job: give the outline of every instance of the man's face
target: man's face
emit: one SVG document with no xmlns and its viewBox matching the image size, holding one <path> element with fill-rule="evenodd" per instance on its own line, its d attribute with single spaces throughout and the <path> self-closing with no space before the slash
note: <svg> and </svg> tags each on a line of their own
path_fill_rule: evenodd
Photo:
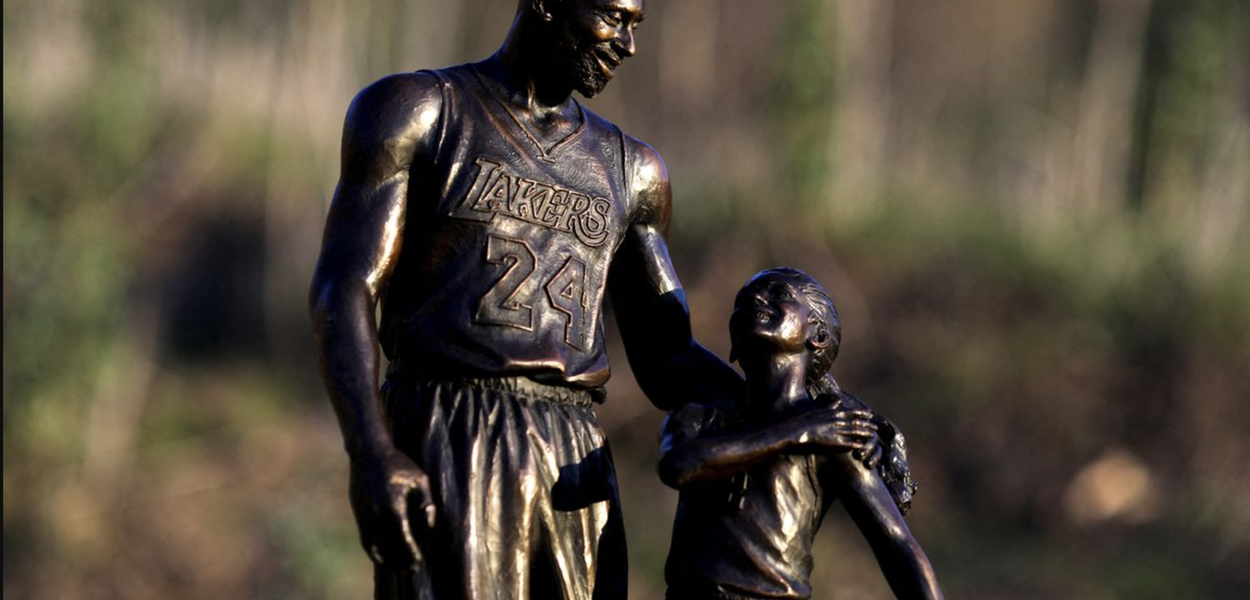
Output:
<svg viewBox="0 0 1250 600">
<path fill-rule="evenodd" d="M 773 353 L 789 353 L 806 351 L 808 338 L 814 327 L 812 312 L 806 300 L 802 295 L 797 281 L 790 277 L 779 274 L 766 274 L 750 280 L 737 295 L 730 321 L 731 338 L 737 353 L 750 352 L 757 348 Z"/>
<path fill-rule="evenodd" d="M 634 30 L 644 18 L 643 0 L 565 0 L 564 5 L 552 5 L 553 13 L 558 21 L 558 58 L 571 79 L 572 87 L 585 97 L 590 98 L 602 91 L 622 61 L 635 53 Z"/>
</svg>

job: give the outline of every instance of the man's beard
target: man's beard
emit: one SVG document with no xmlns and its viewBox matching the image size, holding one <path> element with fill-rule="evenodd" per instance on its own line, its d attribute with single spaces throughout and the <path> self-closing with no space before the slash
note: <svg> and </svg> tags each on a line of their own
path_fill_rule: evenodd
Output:
<svg viewBox="0 0 1250 600">
<path fill-rule="evenodd" d="M 566 28 L 558 37 L 557 52 L 560 59 L 562 69 L 565 73 L 571 87 L 587 98 L 593 97 L 603 90 L 612 77 L 602 69 L 600 56 L 611 57 L 617 56 L 607 43 L 595 45 L 579 44 L 574 35 Z M 612 59 L 603 57 L 604 62 Z M 614 62 L 619 64 L 619 59 Z"/>
</svg>

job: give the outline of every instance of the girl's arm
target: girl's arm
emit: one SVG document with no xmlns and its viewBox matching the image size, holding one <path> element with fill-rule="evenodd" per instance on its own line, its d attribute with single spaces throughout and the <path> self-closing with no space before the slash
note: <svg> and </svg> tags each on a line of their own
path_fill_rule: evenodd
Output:
<svg viewBox="0 0 1250 600">
<path fill-rule="evenodd" d="M 843 501 L 848 512 L 870 545 L 887 580 L 897 598 L 937 600 L 943 599 L 943 595 L 937 583 L 935 574 L 926 554 L 912 535 L 890 492 L 878 472 L 865 466 L 848 454 L 837 454 L 830 456 L 827 468 L 838 498 Z"/>
<path fill-rule="evenodd" d="M 671 414 L 665 425 L 661 443 L 661 455 L 658 468 L 661 481 L 677 490 L 694 483 L 726 479 L 766 459 L 784 453 L 835 452 L 850 457 L 850 450 L 860 450 L 876 435 L 870 412 L 857 410 L 816 409 L 755 429 L 733 432 L 724 432 L 708 426 L 714 409 L 693 403 Z"/>
</svg>

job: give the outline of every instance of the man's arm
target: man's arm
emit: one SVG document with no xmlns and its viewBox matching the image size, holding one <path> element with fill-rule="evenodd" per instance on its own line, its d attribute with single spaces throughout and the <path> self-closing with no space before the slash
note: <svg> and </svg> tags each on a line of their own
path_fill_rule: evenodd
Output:
<svg viewBox="0 0 1250 600">
<path fill-rule="evenodd" d="M 415 161 L 427 156 L 436 130 L 441 101 L 436 82 L 428 75 L 409 74 L 384 78 L 361 91 L 349 109 L 343 132 L 341 175 L 327 219 L 321 251 L 310 290 L 310 307 L 322 376 L 340 424 L 351 465 L 350 497 L 365 549 L 376 562 L 402 566 L 421 557 L 407 516 L 411 508 L 425 510 L 422 521 L 429 525 L 429 486 L 426 474 L 395 448 L 381 413 L 378 377 L 380 361 L 375 309 L 401 251 L 409 181 Z"/>
<path fill-rule="evenodd" d="M 726 479 L 762 461 L 784 453 L 844 453 L 862 448 L 875 434 L 870 412 L 862 410 L 837 410 L 825 407 L 815 409 L 751 430 L 727 433 L 705 431 L 701 425 L 708 409 L 701 405 L 691 403 L 671 414 L 665 425 L 662 437 L 659 476 L 665 484 L 677 489 L 696 483 Z"/>
<path fill-rule="evenodd" d="M 688 401 L 696 401 L 711 405 L 730 406 L 733 398 L 743 395 L 745 387 L 738 373 L 697 342 L 692 335 L 687 302 L 667 251 L 666 238 L 671 217 L 671 188 L 666 167 L 656 150 L 628 137 L 625 150 L 632 155 L 629 183 L 635 205 L 634 218 L 612 265 L 609 281 L 609 292 L 628 359 L 639 385 L 654 405 L 665 410 L 676 408 Z"/>
</svg>

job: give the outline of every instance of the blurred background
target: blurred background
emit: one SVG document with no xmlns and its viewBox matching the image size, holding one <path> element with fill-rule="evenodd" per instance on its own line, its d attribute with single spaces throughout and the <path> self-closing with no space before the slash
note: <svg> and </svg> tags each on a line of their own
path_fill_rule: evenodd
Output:
<svg viewBox="0 0 1250 600">
<path fill-rule="evenodd" d="M 634 57 L 590 107 L 658 149 L 668 162 L 676 198 L 671 253 L 688 292 L 699 338 L 722 357 L 728 353 L 726 325 L 734 291 L 757 269 L 783 264 L 808 270 L 831 290 L 846 329 L 835 373 L 843 385 L 895 420 L 908 435 L 920 491 L 909 521 L 951 599 L 1233 599 L 1250 591 L 1250 48 L 1250 4 L 1239 0 L 651 0 Z M 385 74 L 481 59 L 498 47 L 515 11 L 512 0 L 109 0 L 6 0 L 3 6 L 4 250 L 3 467 L 4 597 L 13 599 L 368 598 L 372 580 L 346 501 L 347 465 L 336 423 L 316 372 L 305 297 L 335 179 L 342 117 L 356 90 Z M 661 415 L 639 394 L 615 341 L 610 399 L 601 411 L 617 459 L 631 550 L 631 598 L 659 599 L 675 497 L 653 474 Z M 849 600 L 892 597 L 857 531 L 836 506 L 819 536 L 815 597 Z"/>
</svg>

